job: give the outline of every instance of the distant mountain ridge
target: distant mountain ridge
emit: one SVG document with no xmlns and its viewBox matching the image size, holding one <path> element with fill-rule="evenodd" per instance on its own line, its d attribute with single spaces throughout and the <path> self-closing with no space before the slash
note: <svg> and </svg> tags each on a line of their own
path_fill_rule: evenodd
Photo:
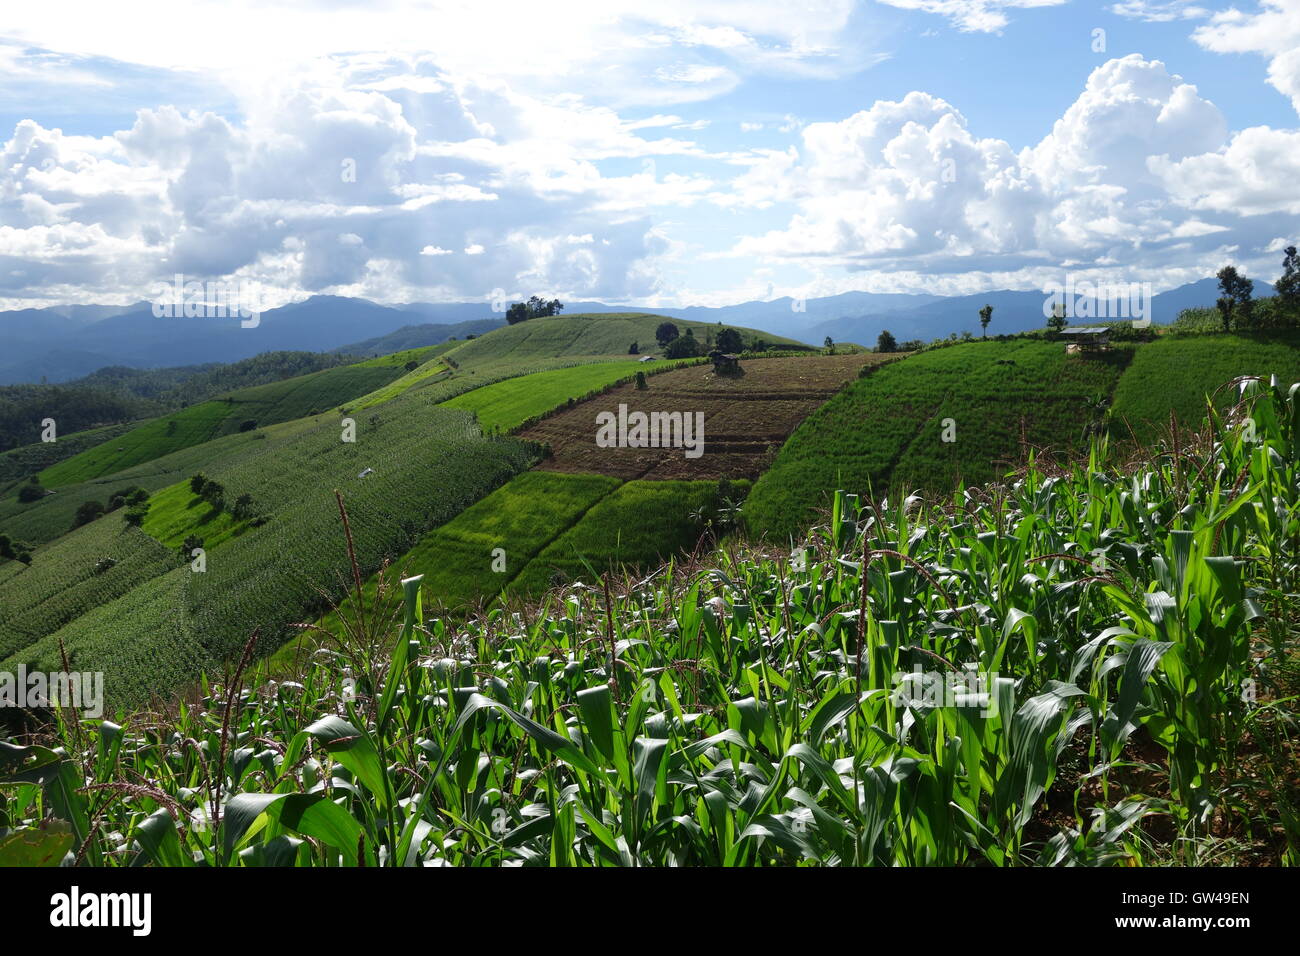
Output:
<svg viewBox="0 0 1300 956">
<path fill-rule="evenodd" d="M 109 365 L 146 369 L 239 361 L 268 351 L 306 351 L 380 354 L 484 333 L 503 324 L 503 316 L 486 303 L 415 303 L 387 306 L 361 299 L 320 295 L 263 313 L 256 328 L 242 328 L 238 318 L 156 318 L 148 302 L 127 306 L 68 306 L 0 312 L 0 384 L 71 381 Z M 888 328 L 897 340 L 942 338 L 954 332 L 979 333 L 978 309 L 987 303 L 994 307 L 990 334 L 1025 331 L 1044 325 L 1044 292 L 999 290 L 964 296 L 851 292 L 799 301 L 787 297 L 718 307 L 646 308 L 577 301 L 566 303 L 565 314 L 641 311 L 699 322 L 744 326 L 819 346 L 827 338 L 873 346 L 881 330 Z M 1153 296 L 1153 319 L 1158 324 L 1172 322 L 1183 308 L 1213 306 L 1218 296 L 1216 279 L 1208 278 Z M 1271 284 L 1256 279 L 1256 296 L 1271 295 Z"/>
</svg>

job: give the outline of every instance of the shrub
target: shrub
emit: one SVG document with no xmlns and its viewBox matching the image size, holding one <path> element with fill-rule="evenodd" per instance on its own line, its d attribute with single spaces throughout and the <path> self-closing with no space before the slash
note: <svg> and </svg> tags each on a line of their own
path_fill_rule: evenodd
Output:
<svg viewBox="0 0 1300 956">
<path fill-rule="evenodd" d="M 73 523 L 70 530 L 75 529 L 99 518 L 105 513 L 105 505 L 98 501 L 91 500 L 82 503 L 78 508 L 75 514 Z"/>
<path fill-rule="evenodd" d="M 19 489 L 18 496 L 18 501 L 22 503 L 29 503 L 42 499 L 46 494 L 46 490 L 38 484 L 29 484 L 24 485 Z"/>
</svg>

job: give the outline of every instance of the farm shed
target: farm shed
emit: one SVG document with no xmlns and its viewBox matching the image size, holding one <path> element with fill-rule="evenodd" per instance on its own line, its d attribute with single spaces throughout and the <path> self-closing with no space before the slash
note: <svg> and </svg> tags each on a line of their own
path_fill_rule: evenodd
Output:
<svg viewBox="0 0 1300 956">
<path fill-rule="evenodd" d="M 1109 347 L 1108 333 L 1109 329 L 1103 325 L 1095 327 L 1069 327 L 1061 331 L 1061 335 L 1067 340 L 1067 352 L 1074 353 L 1083 353 L 1093 351 L 1100 351 Z"/>
<path fill-rule="evenodd" d="M 735 354 L 724 353 L 719 350 L 714 350 L 709 353 L 709 357 L 713 363 L 715 373 L 721 375 L 739 375 L 743 373 L 739 363 L 739 356 Z"/>
</svg>

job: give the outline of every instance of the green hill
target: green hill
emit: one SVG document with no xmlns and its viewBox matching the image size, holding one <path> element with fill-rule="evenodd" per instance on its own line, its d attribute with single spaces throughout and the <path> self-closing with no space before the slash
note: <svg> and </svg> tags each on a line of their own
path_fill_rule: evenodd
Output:
<svg viewBox="0 0 1300 956">
<path fill-rule="evenodd" d="M 142 424 L 118 438 L 103 443 L 45 469 L 39 476 L 44 487 L 56 487 L 101 477 L 222 436 L 314 414 L 388 384 L 404 374 L 407 361 L 423 361 L 423 350 L 415 350 L 239 390 Z"/>
<path fill-rule="evenodd" d="M 632 343 L 638 343 L 641 354 L 658 354 L 655 330 L 664 321 L 672 321 L 684 335 L 688 327 L 702 345 L 709 343 L 723 328 L 733 328 L 740 332 L 746 345 L 761 340 L 770 344 L 806 347 L 801 343 L 752 329 L 688 321 L 645 313 L 594 313 L 535 319 L 496 329 L 453 350 L 449 355 L 461 364 L 514 361 L 536 357 L 620 356 L 627 354 Z"/>
<path fill-rule="evenodd" d="M 12 838 L 0 845 L 0 862 L 31 859 L 34 847 L 85 866 L 514 867 L 877 867 L 892 879 L 898 867 L 1054 867 L 1289 866 L 1300 860 L 1294 737 L 1300 483 L 1300 397 L 1283 387 L 1253 390 L 1256 442 L 1235 438 L 1190 449 L 1180 463 L 1095 461 L 1058 472 L 1031 462 L 1021 485 L 974 494 L 964 508 L 848 507 L 844 524 L 801 536 L 797 561 L 740 543 L 673 572 L 551 595 L 530 610 L 451 620 L 423 608 L 412 585 L 359 641 L 304 659 L 294 679 L 265 684 L 212 676 L 186 705 L 51 725 L 48 746 L 8 747 L 12 771 L 0 779 Z M 175 655 L 144 658 L 127 643 L 133 666 L 166 672 Z M 143 598 L 165 603 L 175 575 L 163 575 Z"/>
<path fill-rule="evenodd" d="M 1061 456 L 1087 449 L 1084 428 L 1098 411 L 1097 399 L 1108 400 L 1133 351 L 1125 347 L 1092 359 L 1067 356 L 1063 344 L 1021 340 L 1008 342 L 975 342 L 924 352 L 886 366 L 851 385 L 804 421 L 782 448 L 769 471 L 757 482 L 744 508 L 750 531 L 782 537 L 799 533 L 811 523 L 836 489 L 874 496 L 915 490 L 948 491 L 958 482 L 981 483 L 996 479 L 1024 460 L 1031 449 L 1048 450 Z"/>
<path fill-rule="evenodd" d="M 1238 390 L 1220 387 L 1242 375 L 1273 376 L 1284 382 L 1300 381 L 1300 349 L 1284 342 L 1254 340 L 1238 336 L 1212 335 L 1191 337 L 1165 337 L 1140 348 L 1115 391 L 1113 415 L 1127 424 L 1112 429 L 1118 438 L 1129 437 L 1129 425 L 1136 440 L 1146 445 L 1169 433 L 1171 410 L 1177 417 L 1180 430 L 1197 428 L 1205 416 L 1207 396 L 1217 391 L 1216 405 L 1221 409 L 1238 398 Z"/>
</svg>

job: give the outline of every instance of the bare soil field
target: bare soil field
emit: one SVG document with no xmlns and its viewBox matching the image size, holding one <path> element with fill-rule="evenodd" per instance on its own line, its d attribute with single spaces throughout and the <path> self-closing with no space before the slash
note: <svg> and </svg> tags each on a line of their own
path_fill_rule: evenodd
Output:
<svg viewBox="0 0 1300 956">
<path fill-rule="evenodd" d="M 741 361 L 742 376 L 718 376 L 711 365 L 695 366 L 648 377 L 644 391 L 631 384 L 623 385 L 548 418 L 520 432 L 521 437 L 550 444 L 553 456 L 538 467 L 559 472 L 604 474 L 626 479 L 667 479 L 758 478 L 799 423 L 869 365 L 878 365 L 896 356 L 868 353 L 848 355 L 818 355 Z M 689 458 L 682 447 L 601 447 L 597 444 L 598 416 L 605 411 L 617 415 L 622 404 L 628 412 L 703 414 L 702 454 Z"/>
</svg>

